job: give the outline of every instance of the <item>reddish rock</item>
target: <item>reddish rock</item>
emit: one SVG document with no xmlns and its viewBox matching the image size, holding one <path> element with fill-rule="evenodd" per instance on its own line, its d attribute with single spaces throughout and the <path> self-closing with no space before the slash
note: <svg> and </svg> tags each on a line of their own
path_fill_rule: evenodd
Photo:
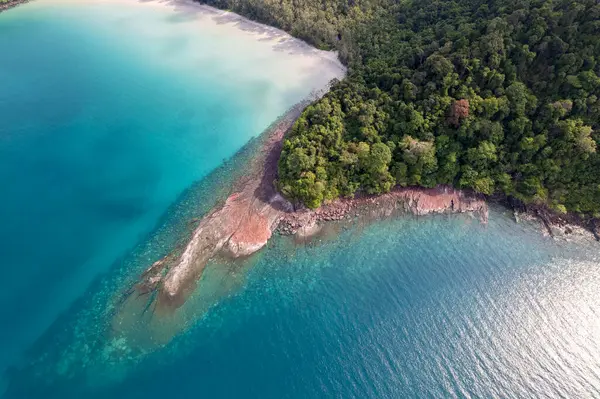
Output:
<svg viewBox="0 0 600 399">
<path fill-rule="evenodd" d="M 341 221 L 351 210 L 357 217 L 362 213 L 378 217 L 388 217 L 396 210 L 405 210 L 418 215 L 451 212 L 473 212 L 479 214 L 483 221 L 487 221 L 487 207 L 484 199 L 447 187 L 439 187 L 434 189 L 412 188 L 400 188 L 379 196 L 365 196 L 354 199 L 336 200 L 315 211 L 305 209 L 292 212 L 291 205 L 276 192 L 272 183 L 275 179 L 283 134 L 300 112 L 301 107 L 280 121 L 266 141 L 261 155 L 255 159 L 249 173 L 224 203 L 200 220 L 189 242 L 180 256 L 170 255 L 152 265 L 142 276 L 140 281 L 134 288 L 139 294 L 157 290 L 157 310 L 170 309 L 181 305 L 190 293 L 190 289 L 200 277 L 208 260 L 218 254 L 227 255 L 236 258 L 250 255 L 261 249 L 267 242 L 278 225 L 281 234 L 296 234 L 303 239 L 319 232 L 322 221 Z"/>
</svg>

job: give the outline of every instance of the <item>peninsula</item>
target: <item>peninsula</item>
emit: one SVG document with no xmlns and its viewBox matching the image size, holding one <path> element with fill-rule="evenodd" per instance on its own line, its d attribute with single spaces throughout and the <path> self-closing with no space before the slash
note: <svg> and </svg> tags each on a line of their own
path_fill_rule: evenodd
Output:
<svg viewBox="0 0 600 399">
<path fill-rule="evenodd" d="M 158 260 L 143 275 L 135 289 L 140 295 L 157 291 L 157 309 L 170 309 L 181 305 L 209 259 L 218 255 L 245 257 L 262 248 L 275 231 L 306 237 L 317 233 L 322 222 L 369 215 L 386 216 L 400 209 L 420 216 L 428 213 L 469 212 L 487 220 L 486 198 L 500 199 L 521 210 L 530 210 L 541 218 L 552 235 L 552 224 L 578 223 L 597 233 L 600 210 L 600 158 L 596 150 L 598 145 L 600 68 L 595 61 L 600 55 L 593 31 L 600 8 L 594 1 L 583 1 L 576 7 L 568 1 L 536 1 L 526 5 L 500 0 L 490 3 L 473 0 L 456 3 L 431 1 L 393 4 L 374 0 L 351 6 L 344 1 L 334 2 L 328 9 L 310 1 L 298 8 L 285 1 L 277 4 L 259 2 L 250 4 L 225 1 L 207 3 L 236 11 L 250 18 L 280 27 L 318 47 L 336 50 L 350 72 L 343 81 L 334 81 L 330 91 L 316 101 L 293 108 L 267 135 L 261 155 L 256 158 L 247 177 L 238 183 L 227 200 L 203 218 L 182 254 Z M 578 35 L 572 27 L 575 20 L 587 35 Z"/>
<path fill-rule="evenodd" d="M 298 209 L 276 190 L 277 164 L 280 156 L 283 139 L 307 104 L 301 103 L 294 107 L 268 131 L 258 155 L 252 161 L 245 176 L 237 183 L 224 203 L 216 207 L 203 218 L 193 233 L 189 242 L 182 253 L 169 255 L 151 265 L 142 275 L 140 280 L 130 292 L 136 299 L 152 293 L 151 297 L 155 299 L 154 311 L 158 313 L 171 311 L 183 304 L 211 258 L 218 256 L 225 256 L 235 259 L 250 256 L 265 246 L 275 231 L 305 239 L 317 234 L 325 222 L 348 220 L 356 221 L 360 218 L 372 219 L 391 216 L 393 212 L 409 212 L 415 215 L 425 215 L 435 213 L 471 213 L 478 216 L 483 223 L 487 223 L 488 209 L 484 197 L 477 194 L 441 186 L 433 189 L 421 188 L 397 188 L 385 194 L 374 196 L 359 196 L 353 199 L 344 199 L 333 201 L 315 210 L 302 207 Z"/>
</svg>

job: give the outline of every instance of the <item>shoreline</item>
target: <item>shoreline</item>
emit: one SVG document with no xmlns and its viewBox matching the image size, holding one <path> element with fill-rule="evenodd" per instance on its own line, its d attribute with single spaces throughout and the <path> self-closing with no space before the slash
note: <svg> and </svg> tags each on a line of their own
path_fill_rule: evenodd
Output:
<svg viewBox="0 0 600 399">
<path fill-rule="evenodd" d="M 541 225 L 540 229 L 542 233 L 553 238 L 569 237 L 575 233 L 579 235 L 592 235 L 596 242 L 600 242 L 600 218 L 587 217 L 572 213 L 560 214 L 550 209 L 544 204 L 525 204 L 515 198 L 502 195 L 496 195 L 489 198 L 489 201 L 497 204 L 513 212 L 515 222 L 519 223 L 521 219 L 528 220 L 537 220 Z"/>
<path fill-rule="evenodd" d="M 309 238 L 318 233 L 327 222 L 360 217 L 388 217 L 397 211 L 416 215 L 466 213 L 477 215 L 482 223 L 487 223 L 488 209 L 485 196 L 443 185 L 430 189 L 417 187 L 395 188 L 390 193 L 374 196 L 358 195 L 352 199 L 338 199 L 315 210 L 297 209 L 275 189 L 274 182 L 277 177 L 277 164 L 280 156 L 283 139 L 307 105 L 324 94 L 325 90 L 299 103 L 293 107 L 262 134 L 264 139 L 256 157 L 251 161 L 246 174 L 233 185 L 231 195 L 222 203 L 215 206 L 199 221 L 181 253 L 174 251 L 149 266 L 129 291 L 127 302 L 120 311 L 127 312 L 138 307 L 148 307 L 150 302 L 156 314 L 168 314 L 183 304 L 196 287 L 208 262 L 216 257 L 225 256 L 235 259 L 248 257 L 263 248 L 274 233 Z M 171 7 L 182 13 L 198 13 L 209 17 L 221 24 L 231 24 L 240 29 L 276 41 L 273 46 L 283 51 L 297 51 L 307 55 L 318 55 L 328 68 L 338 67 L 341 77 L 345 71 L 339 61 L 333 66 L 335 54 L 318 50 L 278 29 L 263 25 L 233 13 L 216 9 L 199 3 L 184 0 L 152 1 L 139 3 Z M 537 210 L 537 214 L 544 222 L 552 236 L 551 218 Z"/>
<path fill-rule="evenodd" d="M 376 219 L 385 218 L 397 213 L 412 214 L 416 216 L 424 216 L 434 214 L 453 214 L 468 213 L 477 217 L 482 224 L 487 224 L 489 211 L 484 197 L 475 193 L 456 189 L 452 187 L 443 185 L 433 188 L 411 187 L 397 187 L 386 193 L 378 195 L 358 195 L 353 198 L 338 199 L 326 204 L 315 210 L 303 209 L 286 214 L 282 218 L 277 230 L 284 235 L 297 235 L 302 238 L 307 238 L 318 233 L 325 223 L 329 222 L 360 218 Z"/>
<path fill-rule="evenodd" d="M 306 239 L 316 235 L 327 222 L 341 220 L 347 217 L 386 218 L 395 213 L 411 213 L 415 215 L 467 213 L 476 215 L 483 224 L 487 223 L 488 207 L 483 196 L 445 186 L 430 189 L 422 188 L 398 188 L 386 194 L 375 196 L 358 196 L 353 199 L 342 199 L 334 201 L 316 210 L 297 209 L 276 190 L 274 183 L 277 176 L 277 166 L 284 137 L 306 106 L 313 102 L 309 99 L 293 107 L 265 132 L 258 154 L 251 160 L 246 174 L 233 185 L 232 192 L 224 202 L 215 206 L 199 222 L 181 254 L 173 252 L 149 266 L 129 291 L 122 311 L 133 304 L 134 308 L 148 305 L 148 297 L 152 303 L 154 313 L 167 315 L 182 305 L 196 287 L 208 262 L 219 257 L 226 257 L 233 260 L 247 258 L 262 249 L 274 234 L 293 235 L 300 239 Z"/>
<path fill-rule="evenodd" d="M 304 109 L 311 101 L 309 99 L 291 108 L 263 133 L 264 137 L 255 157 L 251 160 L 246 173 L 234 183 L 230 194 L 224 202 L 216 205 L 201 218 L 180 255 L 173 252 L 149 266 L 130 290 L 126 302 L 132 301 L 137 302 L 140 297 L 144 300 L 136 306 L 146 306 L 146 294 L 153 298 L 156 313 L 169 313 L 183 304 L 195 287 L 203 272 L 206 265 L 211 259 L 221 256 L 236 258 L 247 257 L 260 249 L 267 243 L 278 224 L 282 213 L 292 211 L 292 206 L 275 189 L 272 183 L 275 177 L 277 164 L 284 136 Z M 128 308 L 130 304 L 125 303 L 123 308 Z"/>
<path fill-rule="evenodd" d="M 201 219 L 182 254 L 178 256 L 168 255 L 152 264 L 141 276 L 129 293 L 137 292 L 136 298 L 152 294 L 155 312 L 159 314 L 168 314 L 183 304 L 196 286 L 207 263 L 212 259 L 223 256 L 233 259 L 244 259 L 261 250 L 275 233 L 305 240 L 317 236 L 328 223 L 345 220 L 355 222 L 359 219 L 375 220 L 389 217 L 395 214 L 411 214 L 417 216 L 436 214 L 470 214 L 477 217 L 481 223 L 486 224 L 488 220 L 488 202 L 493 202 L 511 210 L 507 198 L 486 197 L 480 194 L 447 186 L 440 186 L 433 188 L 411 187 L 397 187 L 388 193 L 377 195 L 359 195 L 351 199 L 337 199 L 315 210 L 303 208 L 297 209 L 276 190 L 274 183 L 277 176 L 277 166 L 284 137 L 304 109 L 312 101 L 306 100 L 292 108 L 264 133 L 265 137 L 257 156 L 251 161 L 247 173 L 233 185 L 232 193 L 225 202 L 216 206 Z M 598 232 L 551 214 L 547 209 L 542 213 L 543 207 L 527 207 L 520 213 L 512 205 L 518 223 L 518 217 L 528 220 L 539 220 L 551 237 L 593 234 L 598 241 Z"/>
</svg>

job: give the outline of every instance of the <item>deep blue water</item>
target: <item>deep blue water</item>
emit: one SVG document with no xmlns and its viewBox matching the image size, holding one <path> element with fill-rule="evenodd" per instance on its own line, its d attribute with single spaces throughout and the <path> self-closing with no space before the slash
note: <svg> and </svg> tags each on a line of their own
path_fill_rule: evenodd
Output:
<svg viewBox="0 0 600 399">
<path fill-rule="evenodd" d="M 4 286 L 0 293 L 0 367 L 10 366 L 4 380 L 6 398 L 134 398 L 247 397 L 266 398 L 349 397 L 363 398 L 432 397 L 600 398 L 600 256 L 597 243 L 570 243 L 544 238 L 533 224 L 516 224 L 498 208 L 492 211 L 487 227 L 466 216 L 416 218 L 405 216 L 366 225 L 356 223 L 320 241 L 299 245 L 286 238 L 274 238 L 266 250 L 242 264 L 212 264 L 205 273 L 197 293 L 163 329 L 180 331 L 173 340 L 159 347 L 139 348 L 114 333 L 113 316 L 119 296 L 148 264 L 162 256 L 190 233 L 190 219 L 202 215 L 226 190 L 252 154 L 253 144 L 224 163 L 288 107 L 308 93 L 298 89 L 271 89 L 268 82 L 238 81 L 233 85 L 149 61 L 147 54 L 137 54 L 134 41 L 115 44 L 118 31 L 90 27 L 89 13 L 24 7 L 0 15 L 0 165 L 0 245 Z M 256 101 L 257 86 L 275 96 Z M 132 322 L 143 336 L 147 319 Z"/>
</svg>

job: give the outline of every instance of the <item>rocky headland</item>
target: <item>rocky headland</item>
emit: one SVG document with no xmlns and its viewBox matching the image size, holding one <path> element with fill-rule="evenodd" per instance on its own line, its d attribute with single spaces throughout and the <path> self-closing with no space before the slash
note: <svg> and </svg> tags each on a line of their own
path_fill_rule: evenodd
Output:
<svg viewBox="0 0 600 399">
<path fill-rule="evenodd" d="M 483 223 L 487 222 L 488 212 L 487 204 L 482 196 L 444 186 L 430 189 L 420 188 L 400 188 L 379 196 L 358 196 L 353 199 L 340 199 L 323 206 L 317 210 L 297 209 L 277 192 L 274 185 L 277 175 L 277 165 L 284 136 L 307 104 L 303 103 L 293 108 L 267 132 L 261 149 L 248 168 L 246 174 L 237 182 L 228 198 L 201 219 L 182 252 L 169 255 L 150 266 L 131 290 L 138 297 L 150 294 L 154 302 L 154 313 L 169 312 L 182 305 L 194 289 L 207 263 L 213 258 L 220 256 L 236 259 L 250 256 L 264 247 L 275 232 L 286 235 L 295 235 L 300 238 L 307 238 L 317 233 L 327 222 L 360 218 L 368 219 L 386 217 L 395 212 L 408 212 L 418 216 L 438 213 L 471 213 L 477 216 Z"/>
<path fill-rule="evenodd" d="M 156 301 L 155 312 L 171 310 L 181 305 L 191 292 L 209 260 L 217 256 L 226 256 L 234 259 L 251 255 L 260 249 L 266 244 L 277 227 L 283 215 L 294 211 L 292 205 L 275 190 L 273 183 L 276 177 L 277 165 L 284 135 L 308 103 L 302 103 L 293 108 L 277 122 L 268 132 L 261 149 L 248 168 L 247 173 L 236 184 L 231 195 L 221 204 L 217 206 L 200 221 L 181 255 L 169 255 L 150 266 L 142 275 L 140 280 L 132 290 L 140 295 L 145 295 L 152 292 Z"/>
<path fill-rule="evenodd" d="M 278 121 L 265 135 L 262 147 L 249 166 L 244 177 L 239 180 L 226 200 L 217 206 L 200 221 L 183 251 L 179 254 L 174 253 L 156 262 L 145 271 L 131 292 L 137 292 L 137 297 L 151 293 L 155 312 L 169 312 L 182 305 L 195 288 L 207 263 L 214 258 L 220 256 L 236 259 L 247 257 L 255 253 L 265 246 L 274 233 L 293 236 L 303 240 L 316 235 L 330 222 L 343 221 L 350 223 L 384 218 L 399 213 L 407 213 L 415 215 L 466 213 L 472 214 L 485 224 L 488 219 L 488 205 L 484 196 L 470 191 L 459 190 L 449 186 L 439 186 L 434 188 L 398 187 L 388 193 L 374 196 L 359 195 L 351 199 L 338 199 L 315 210 L 296 207 L 277 192 L 274 184 L 277 177 L 277 165 L 281 151 L 283 138 L 308 102 L 296 106 Z M 569 219 L 565 216 L 560 217 L 543 207 L 518 207 L 504 200 L 504 204 L 514 209 L 516 219 L 537 219 L 545 226 L 550 235 L 584 235 L 592 231 L 598 240 L 600 224 L 595 219 L 591 225 L 586 221 Z M 503 202 L 493 198 L 493 202 Z"/>
</svg>

